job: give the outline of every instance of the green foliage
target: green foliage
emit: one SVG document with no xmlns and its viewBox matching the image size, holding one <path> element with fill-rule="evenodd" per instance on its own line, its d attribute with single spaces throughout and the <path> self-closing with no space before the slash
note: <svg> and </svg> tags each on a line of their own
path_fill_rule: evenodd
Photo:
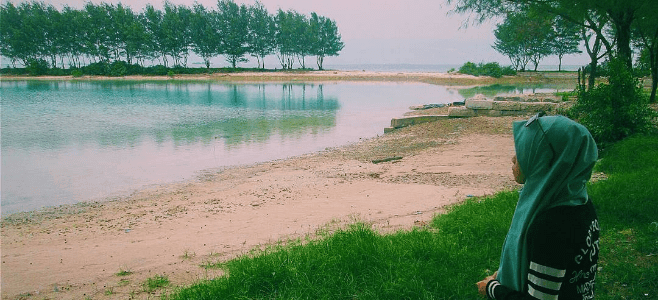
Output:
<svg viewBox="0 0 658 300">
<path fill-rule="evenodd" d="M 128 276 L 133 274 L 133 272 L 129 270 L 122 270 L 124 269 L 120 270 L 117 274 L 116 272 L 116 276 Z"/>
<path fill-rule="evenodd" d="M 49 66 L 48 62 L 46 60 L 40 59 L 30 59 L 28 60 L 28 64 L 26 67 L 26 71 L 29 75 L 36 76 L 44 75 L 48 74 Z"/>
<path fill-rule="evenodd" d="M 81 11 L 66 7 L 60 11 L 53 6 L 37 1 L 25 2 L 15 5 L 11 2 L 3 3 L 0 10 L 0 53 L 14 64 L 21 63 L 28 68 L 31 60 L 46 59 L 54 69 L 57 62 L 68 60 L 72 68 L 81 68 L 86 59 L 95 62 L 88 68 L 94 75 L 123 76 L 133 73 L 131 66 L 136 62 L 151 61 L 168 67 L 172 65 L 185 65 L 191 50 L 203 59 L 209 70 L 211 58 L 223 54 L 234 69 L 250 55 L 258 58 L 260 68 L 264 68 L 264 57 L 278 51 L 279 57 L 284 57 L 284 68 L 291 69 L 296 59 L 304 69 L 304 56 L 314 55 L 318 57 L 318 65 L 321 69 L 324 57 L 337 55 L 343 46 L 335 22 L 314 13 L 310 17 L 293 11 L 287 11 L 285 19 L 275 19 L 259 1 L 253 5 L 237 4 L 232 0 L 219 0 L 215 10 L 208 9 L 197 3 L 191 8 L 165 1 L 163 10 L 158 10 L 148 3 L 142 13 L 135 13 L 130 7 L 120 4 L 96 3 L 88 2 Z M 108 65 L 116 61 L 124 61 L 128 64 Z"/>
<path fill-rule="evenodd" d="M 552 47 L 555 34 L 553 27 L 552 19 L 547 15 L 534 10 L 509 13 L 506 17 L 504 22 L 498 25 L 494 31 L 496 39 L 493 48 L 499 52 L 509 57 L 515 70 L 524 70 L 529 62 L 533 61 L 536 72 L 540 59 L 553 53 Z"/>
<path fill-rule="evenodd" d="M 319 240 L 283 247 L 276 247 L 249 257 L 240 258 L 221 265 L 229 275 L 215 280 L 200 283 L 171 295 L 169 299 L 265 299 L 304 299 L 309 298 L 332 299 L 475 299 L 477 293 L 473 283 L 491 272 L 497 265 L 503 238 L 508 228 L 518 195 L 516 192 L 505 192 L 494 198 L 471 200 L 466 204 L 454 207 L 451 213 L 438 217 L 432 224 L 433 229 L 421 229 L 389 235 L 377 234 L 364 224 L 357 224 L 346 230 L 339 231 Z"/>
<path fill-rule="evenodd" d="M 516 71 L 515 71 L 510 67 L 501 67 L 497 62 L 485 63 L 476 64 L 472 62 L 467 62 L 459 68 L 459 73 L 472 75 L 477 76 L 488 76 L 496 78 L 500 78 L 503 76 L 516 75 Z"/>
<path fill-rule="evenodd" d="M 158 289 L 168 286 L 171 283 L 166 275 L 155 275 L 155 276 L 147 279 L 143 284 L 144 291 L 148 293 L 151 293 Z"/>
<path fill-rule="evenodd" d="M 73 77 L 78 78 L 83 76 L 83 72 L 82 71 L 78 69 L 75 69 L 71 71 L 72 78 Z"/>
<path fill-rule="evenodd" d="M 655 112 L 648 107 L 648 97 L 644 94 L 643 89 L 639 82 L 620 60 L 612 60 L 609 64 L 610 71 L 608 84 L 600 84 L 588 91 L 584 90 L 579 91 L 577 100 L 570 112 L 570 116 L 586 126 L 592 134 L 600 148 L 604 148 L 609 145 L 637 133 L 646 133 L 656 129 L 652 123 L 652 118 L 656 116 Z"/>
<path fill-rule="evenodd" d="M 551 45 L 553 54 L 557 55 L 559 59 L 559 64 L 558 71 L 561 71 L 562 64 L 562 60 L 565 55 L 581 53 L 579 46 L 581 42 L 581 34 L 580 36 L 581 29 L 578 25 L 568 21 L 561 16 L 556 16 L 553 23 L 554 38 Z"/>
<path fill-rule="evenodd" d="M 474 283 L 492 273 L 498 266 L 500 253 L 518 198 L 518 191 L 504 192 L 488 198 L 474 198 L 450 208 L 448 213 L 434 217 L 430 227 L 388 235 L 377 234 L 362 223 L 317 240 L 276 247 L 218 265 L 226 269 L 228 275 L 211 281 L 201 282 L 170 295 L 165 299 L 363 299 L 478 299 Z M 601 237 L 601 253 L 597 278 L 597 299 L 641 299 L 658 294 L 658 258 L 654 255 L 658 250 L 658 201 L 658 179 L 654 176 L 658 162 L 658 135 L 632 137 L 610 147 L 595 170 L 605 172 L 610 178 L 590 184 L 589 193 L 594 201 L 602 228 Z"/>
<path fill-rule="evenodd" d="M 655 255 L 658 251 L 658 196 L 658 179 L 655 175 L 658 170 L 658 135 L 636 135 L 611 146 L 603 152 L 603 159 L 596 167 L 596 171 L 605 172 L 608 178 L 589 185 L 589 193 L 596 206 L 602 228 L 601 237 L 601 258 L 599 264 L 601 271 L 597 278 L 597 299 L 645 299 L 658 295 L 658 259 Z"/>
</svg>

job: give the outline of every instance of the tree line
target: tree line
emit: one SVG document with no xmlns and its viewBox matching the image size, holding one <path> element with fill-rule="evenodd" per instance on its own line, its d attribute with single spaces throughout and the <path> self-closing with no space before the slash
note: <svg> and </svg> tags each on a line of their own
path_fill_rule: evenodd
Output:
<svg viewBox="0 0 658 300">
<path fill-rule="evenodd" d="M 59 10 L 52 6 L 37 1 L 14 4 L 10 2 L 3 4 L 0 11 L 0 54 L 8 58 L 14 68 L 18 62 L 26 66 L 44 63 L 53 68 L 81 68 L 84 64 L 105 63 L 124 61 L 128 64 L 145 65 L 147 61 L 166 67 L 173 66 L 186 66 L 190 55 L 194 53 L 203 59 L 206 68 L 210 69 L 212 57 L 224 56 L 233 69 L 253 56 L 258 62 L 258 68 L 265 68 L 265 56 L 276 55 L 283 69 L 292 69 L 297 62 L 301 68 L 306 68 L 305 59 L 309 56 L 315 56 L 318 69 L 323 69 L 324 57 L 337 56 L 344 46 L 335 21 L 315 13 L 305 15 L 292 10 L 284 11 L 280 9 L 274 14 L 270 14 L 261 2 L 257 1 L 252 5 L 238 5 L 232 0 L 219 0 L 215 9 L 207 8 L 197 2 L 191 7 L 165 2 L 163 10 L 158 10 L 149 4 L 138 14 L 126 5 L 105 3 L 95 4 L 88 2 L 79 10 L 66 6 Z"/>
</svg>

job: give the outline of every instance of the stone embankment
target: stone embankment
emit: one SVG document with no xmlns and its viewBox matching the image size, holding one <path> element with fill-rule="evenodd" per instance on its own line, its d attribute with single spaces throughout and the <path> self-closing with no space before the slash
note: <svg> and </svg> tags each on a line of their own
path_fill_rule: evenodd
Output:
<svg viewBox="0 0 658 300">
<path fill-rule="evenodd" d="M 542 111 L 549 113 L 555 113 L 565 102 L 559 97 L 552 94 L 535 94 L 516 96 L 501 96 L 492 98 L 488 98 L 480 94 L 461 102 L 456 102 L 448 105 L 448 109 L 447 114 L 427 115 L 415 115 L 391 119 L 391 126 L 384 129 L 385 133 L 390 132 L 396 129 L 416 124 L 441 120 L 451 118 L 459 118 L 483 116 L 495 117 L 525 115 Z M 420 110 L 438 107 L 442 105 L 434 104 L 430 104 L 411 107 L 409 108 L 413 110 Z"/>
</svg>

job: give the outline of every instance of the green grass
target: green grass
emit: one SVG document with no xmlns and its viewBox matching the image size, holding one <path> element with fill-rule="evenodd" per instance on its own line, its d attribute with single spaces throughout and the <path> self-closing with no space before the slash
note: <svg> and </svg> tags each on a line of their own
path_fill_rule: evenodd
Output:
<svg viewBox="0 0 658 300">
<path fill-rule="evenodd" d="M 155 276 L 147 279 L 143 284 L 144 291 L 148 293 L 151 293 L 161 288 L 168 286 L 170 282 L 167 276 L 165 275 L 155 275 Z"/>
<path fill-rule="evenodd" d="M 597 281 L 597 299 L 658 299 L 658 150 L 658 136 L 651 137 L 632 137 L 616 144 L 604 154 L 604 160 L 595 168 L 608 174 L 608 180 L 590 185 L 590 193 L 595 200 L 602 227 L 600 272 Z"/>
<path fill-rule="evenodd" d="M 301 242 L 286 246 L 278 246 L 211 267 L 222 267 L 229 275 L 210 281 L 204 281 L 163 297 L 169 299 L 479 299 L 474 283 L 497 269 L 500 252 L 518 197 L 518 192 L 502 192 L 492 197 L 471 199 L 462 204 L 452 207 L 447 214 L 436 216 L 429 227 L 380 236 L 364 224 L 358 224 L 315 240 Z M 655 299 L 658 295 L 658 242 L 658 181 L 655 174 L 658 163 L 658 137 L 633 137 L 622 141 L 607 151 L 597 169 L 608 173 L 608 179 L 591 184 L 590 193 L 594 200 L 602 226 L 600 269 L 597 281 L 597 299 Z"/>
</svg>

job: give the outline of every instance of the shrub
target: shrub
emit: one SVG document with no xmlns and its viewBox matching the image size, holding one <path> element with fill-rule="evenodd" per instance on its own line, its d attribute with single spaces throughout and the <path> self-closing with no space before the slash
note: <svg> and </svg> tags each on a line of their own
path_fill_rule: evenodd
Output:
<svg viewBox="0 0 658 300">
<path fill-rule="evenodd" d="M 71 71 L 71 75 L 76 78 L 81 77 L 83 76 L 83 72 L 79 69 L 75 69 Z"/>
<path fill-rule="evenodd" d="M 148 75 L 152 75 L 163 76 L 168 75 L 168 68 L 162 65 L 155 65 L 157 66 L 152 66 L 145 69 L 144 72 L 144 73 Z"/>
<path fill-rule="evenodd" d="M 110 66 L 105 62 L 100 62 L 92 63 L 82 68 L 82 72 L 85 74 L 90 75 L 94 75 L 101 76 L 108 75 L 110 72 Z"/>
<path fill-rule="evenodd" d="M 26 71 L 29 75 L 36 76 L 44 75 L 48 74 L 49 69 L 49 65 L 47 61 L 43 59 L 30 59 L 27 66 L 26 67 Z"/>
<path fill-rule="evenodd" d="M 648 98 L 643 92 L 642 87 L 639 82 L 620 60 L 613 60 L 609 62 L 610 75 L 608 84 L 600 84 L 588 91 L 580 90 L 576 102 L 569 112 L 569 115 L 587 127 L 601 149 L 615 142 L 637 133 L 646 133 L 652 130 L 653 126 L 651 121 L 655 114 L 648 105 Z"/>
<path fill-rule="evenodd" d="M 476 64 L 471 62 L 467 62 L 459 68 L 459 73 L 472 75 L 477 76 L 479 76 L 479 72 L 478 68 Z"/>
<path fill-rule="evenodd" d="M 500 78 L 503 76 L 507 76 L 516 75 L 516 71 L 509 67 L 502 68 L 497 62 L 485 63 L 476 64 L 471 62 L 467 62 L 459 68 L 459 73 L 472 75 L 477 76 L 488 76 L 496 78 Z"/>
</svg>

